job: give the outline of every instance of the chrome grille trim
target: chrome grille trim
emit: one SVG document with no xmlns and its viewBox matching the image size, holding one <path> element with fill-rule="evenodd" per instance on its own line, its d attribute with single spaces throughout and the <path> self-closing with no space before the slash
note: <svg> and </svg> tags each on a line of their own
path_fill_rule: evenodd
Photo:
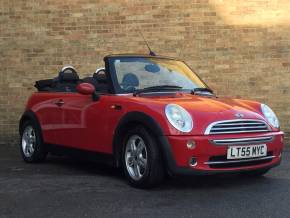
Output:
<svg viewBox="0 0 290 218">
<path fill-rule="evenodd" d="M 224 124 L 220 124 L 223 126 L 237 126 L 237 123 L 222 123 Z M 254 125 L 254 126 L 259 124 L 254 123 L 251 123 L 249 122 L 248 124 L 249 126 Z M 260 124 L 258 125 L 265 125 L 262 123 Z"/>
<path fill-rule="evenodd" d="M 235 160 L 219 161 L 210 161 L 204 162 L 204 164 L 209 165 L 213 164 L 217 165 L 218 164 L 224 164 L 237 163 L 250 162 L 264 160 L 273 159 L 277 156 L 272 156 L 274 155 L 270 156 L 269 156 L 257 158 L 250 159 L 240 160 Z"/>
<path fill-rule="evenodd" d="M 262 120 L 246 119 L 237 119 L 235 120 L 226 120 L 214 122 L 209 125 L 206 129 L 204 134 L 206 135 L 215 134 L 225 134 L 244 133 L 265 132 L 270 132 L 270 128 L 269 126 L 266 122 Z"/>
<path fill-rule="evenodd" d="M 251 144 L 264 143 L 273 141 L 273 136 L 264 136 L 266 137 L 262 137 L 246 138 L 236 138 L 222 139 L 210 140 L 213 144 L 218 145 L 236 145 Z"/>
<path fill-rule="evenodd" d="M 262 125 L 258 125 L 256 126 L 250 126 L 242 127 L 244 126 L 236 127 L 222 127 L 214 128 L 214 130 L 229 130 L 244 129 L 264 129 L 265 127 L 265 125 L 261 126 Z"/>
</svg>

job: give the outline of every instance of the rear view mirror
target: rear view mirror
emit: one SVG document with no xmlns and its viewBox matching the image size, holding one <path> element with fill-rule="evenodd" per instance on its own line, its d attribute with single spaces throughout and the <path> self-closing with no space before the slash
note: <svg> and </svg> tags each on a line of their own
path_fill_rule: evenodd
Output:
<svg viewBox="0 0 290 218">
<path fill-rule="evenodd" d="M 149 64 L 145 66 L 145 70 L 152 73 L 156 73 L 160 71 L 160 67 L 158 65 L 154 64 Z"/>
<path fill-rule="evenodd" d="M 77 92 L 84 95 L 91 95 L 95 92 L 95 88 L 92 84 L 88 83 L 83 83 L 79 84 L 76 88 Z"/>
</svg>

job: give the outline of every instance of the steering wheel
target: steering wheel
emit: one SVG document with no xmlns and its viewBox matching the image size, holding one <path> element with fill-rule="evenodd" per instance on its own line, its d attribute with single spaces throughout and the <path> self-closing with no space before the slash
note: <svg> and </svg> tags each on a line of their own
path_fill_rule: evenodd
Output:
<svg viewBox="0 0 290 218">
<path fill-rule="evenodd" d="M 122 87 L 123 90 L 127 92 L 132 92 L 136 91 L 136 88 L 133 86 L 127 85 L 129 86 Z"/>
</svg>

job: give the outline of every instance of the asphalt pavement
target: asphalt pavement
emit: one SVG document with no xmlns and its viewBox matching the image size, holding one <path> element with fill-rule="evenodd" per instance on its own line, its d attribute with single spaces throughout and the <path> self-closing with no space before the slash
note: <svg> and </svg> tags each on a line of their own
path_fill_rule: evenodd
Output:
<svg viewBox="0 0 290 218">
<path fill-rule="evenodd" d="M 49 157 L 45 163 L 39 164 L 25 164 L 15 148 L 2 146 L 0 150 L 0 218 L 13 217 L 29 218 L 44 217 L 58 217 L 62 218 L 85 217 L 174 217 L 180 218 L 185 217 L 272 217 L 290 217 L 290 150 L 284 152 L 282 164 L 268 173 L 263 178 L 247 178 L 239 176 L 219 176 L 167 179 L 160 187 L 150 190 L 138 190 L 129 186 L 119 171 L 108 166 L 61 157 Z"/>
</svg>

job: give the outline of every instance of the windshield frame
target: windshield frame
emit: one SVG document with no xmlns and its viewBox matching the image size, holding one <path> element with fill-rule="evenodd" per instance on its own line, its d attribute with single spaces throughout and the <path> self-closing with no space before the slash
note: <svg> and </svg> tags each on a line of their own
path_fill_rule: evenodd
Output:
<svg viewBox="0 0 290 218">
<path fill-rule="evenodd" d="M 185 62 L 184 61 L 173 58 L 168 57 L 156 56 L 136 55 L 113 55 L 111 56 L 106 56 L 104 59 L 106 67 L 107 72 L 108 72 L 112 85 L 113 89 L 112 90 L 113 94 L 133 94 L 133 92 L 127 92 L 120 87 L 117 76 L 116 70 L 114 64 L 115 60 L 121 59 L 124 58 L 124 59 L 131 58 L 152 58 L 169 60 L 182 62 L 184 64 L 188 67 L 193 74 L 195 74 L 198 79 L 202 82 L 205 87 L 210 89 L 209 87 L 194 70 L 192 70 L 190 66 Z M 172 92 L 191 92 L 191 90 L 182 89 L 180 90 L 172 90 Z M 155 92 L 158 93 L 158 91 Z M 140 90 L 142 89 L 137 89 Z"/>
</svg>

